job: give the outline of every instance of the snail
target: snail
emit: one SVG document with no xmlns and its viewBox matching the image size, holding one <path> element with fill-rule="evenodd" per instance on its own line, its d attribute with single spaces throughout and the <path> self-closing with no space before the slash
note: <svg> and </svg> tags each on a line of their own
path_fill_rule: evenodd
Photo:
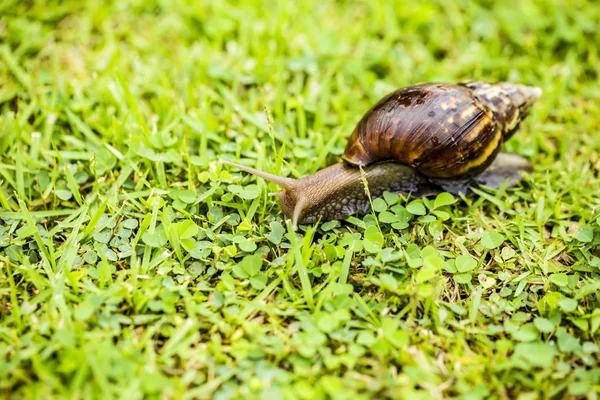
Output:
<svg viewBox="0 0 600 400">
<path fill-rule="evenodd" d="M 456 195 L 469 193 L 471 187 L 481 185 L 496 189 L 508 180 L 509 187 L 520 181 L 524 173 L 532 170 L 531 164 L 524 158 L 515 154 L 500 152 L 501 145 L 513 135 L 533 104 L 543 94 L 540 88 L 503 82 L 493 84 L 468 80 L 457 84 L 427 83 L 402 88 L 387 95 L 374 105 L 357 124 L 348 142 L 341 162 L 298 179 L 281 177 L 224 160 L 225 164 L 255 175 L 282 187 L 283 191 L 271 194 L 279 197 L 282 210 L 287 218 L 291 218 L 294 230 L 301 224 L 345 218 L 355 214 L 367 214 L 370 210 L 370 201 L 365 189 L 365 179 L 372 199 L 382 196 L 385 191 L 419 197 L 445 192 Z"/>
</svg>

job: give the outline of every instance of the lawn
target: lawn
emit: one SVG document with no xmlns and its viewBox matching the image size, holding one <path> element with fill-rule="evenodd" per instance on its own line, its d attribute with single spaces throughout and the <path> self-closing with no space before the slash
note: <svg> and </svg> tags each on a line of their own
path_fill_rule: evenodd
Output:
<svg viewBox="0 0 600 400">
<path fill-rule="evenodd" d="M 0 396 L 7 398 L 158 398 L 273 399 L 460 398 L 477 399 L 596 398 L 600 385 L 600 4 L 593 1 L 308 1 L 99 1 L 5 0 L 0 3 Z M 294 233 L 272 193 L 276 186 L 221 164 L 221 157 L 285 176 L 300 177 L 340 161 L 348 136 L 364 112 L 390 90 L 419 82 L 455 82 L 466 79 L 502 80 L 542 87 L 545 92 L 517 133 L 503 148 L 529 158 L 535 169 L 516 188 L 480 189 L 469 199 L 441 196 L 420 201 L 391 194 L 374 201 L 371 215 L 299 227 Z"/>
</svg>

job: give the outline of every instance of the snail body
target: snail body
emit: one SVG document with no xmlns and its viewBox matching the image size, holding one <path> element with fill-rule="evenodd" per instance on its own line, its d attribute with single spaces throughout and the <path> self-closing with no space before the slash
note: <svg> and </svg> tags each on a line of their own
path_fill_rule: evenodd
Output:
<svg viewBox="0 0 600 400">
<path fill-rule="evenodd" d="M 409 194 L 418 197 L 445 191 L 455 194 L 467 193 L 470 187 L 479 185 L 497 187 L 507 180 L 511 185 L 522 179 L 522 173 L 532 170 L 529 162 L 520 156 L 500 152 L 501 144 L 512 136 L 542 92 L 539 88 L 507 83 L 464 82 L 457 84 L 421 84 L 400 89 L 386 96 L 378 102 L 361 118 L 348 141 L 342 162 L 298 179 L 280 177 L 227 161 L 223 162 L 282 186 L 283 191 L 277 193 L 285 216 L 291 219 L 295 229 L 298 224 L 344 218 L 357 213 L 362 215 L 370 210 L 370 203 L 364 188 L 363 176 L 365 178 L 372 198 L 380 197 L 384 191 Z"/>
</svg>

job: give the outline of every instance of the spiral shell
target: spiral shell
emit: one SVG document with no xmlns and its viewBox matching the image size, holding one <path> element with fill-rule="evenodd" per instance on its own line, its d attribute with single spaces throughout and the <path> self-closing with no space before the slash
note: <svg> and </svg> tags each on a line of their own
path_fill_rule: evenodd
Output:
<svg viewBox="0 0 600 400">
<path fill-rule="evenodd" d="M 542 89 L 507 83 L 464 82 L 456 85 L 446 84 L 424 84 L 403 88 L 386 96 L 367 112 L 357 125 L 350 138 L 343 157 L 348 164 L 364 166 L 383 161 L 397 161 L 413 168 L 422 174 L 434 178 L 456 178 L 472 176 L 481 172 L 493 162 L 503 142 L 515 132 L 519 123 L 527 114 L 531 106 L 541 94 Z"/>
</svg>

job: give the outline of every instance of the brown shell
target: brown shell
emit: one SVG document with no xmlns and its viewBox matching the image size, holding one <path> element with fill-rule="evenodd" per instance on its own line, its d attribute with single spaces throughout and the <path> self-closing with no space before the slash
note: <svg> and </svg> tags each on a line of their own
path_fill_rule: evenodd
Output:
<svg viewBox="0 0 600 400">
<path fill-rule="evenodd" d="M 540 96 L 527 96 L 527 108 L 512 100 L 508 88 L 528 88 L 523 86 L 509 84 L 505 87 L 477 82 L 470 82 L 456 85 L 446 84 L 423 84 L 400 89 L 383 98 L 359 121 L 349 141 L 343 159 L 351 165 L 368 165 L 376 162 L 394 160 L 414 168 L 426 176 L 437 178 L 454 178 L 471 176 L 481 172 L 493 161 L 501 146 L 504 134 L 512 133 L 532 102 Z"/>
</svg>

